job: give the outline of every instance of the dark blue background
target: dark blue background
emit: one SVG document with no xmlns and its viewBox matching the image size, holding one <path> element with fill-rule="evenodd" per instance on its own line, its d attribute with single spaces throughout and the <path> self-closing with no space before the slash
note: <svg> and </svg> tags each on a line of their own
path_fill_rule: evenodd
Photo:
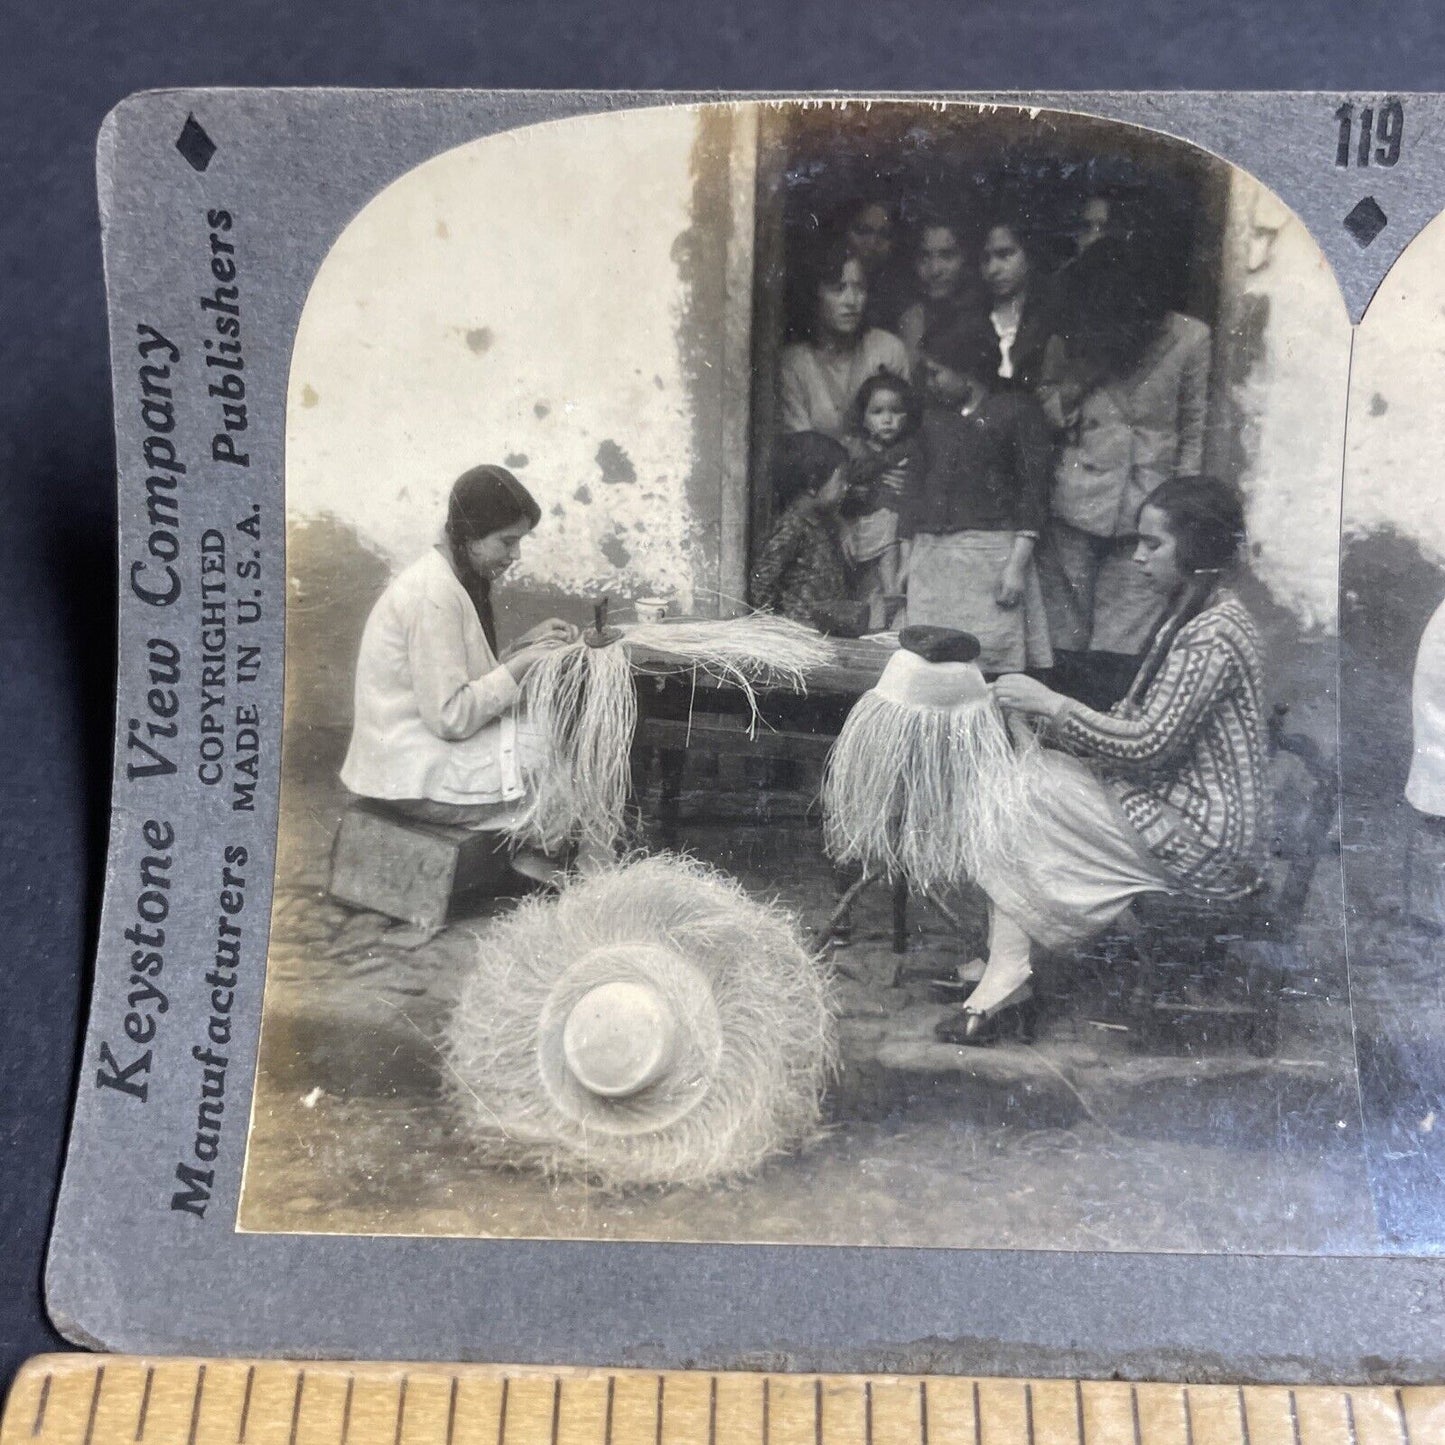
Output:
<svg viewBox="0 0 1445 1445">
<path fill-rule="evenodd" d="M 114 659 L 114 483 L 105 317 L 93 168 L 94 137 L 109 106 L 133 90 L 174 85 L 960 89 L 1109 87 L 1431 89 L 1445 83 L 1445 37 L 1436 1 L 1195 5 L 1172 0 L 792 0 L 651 5 L 585 0 L 444 4 L 381 0 L 327 6 L 115 0 L 88 8 L 10 0 L 0 21 L 0 568 L 0 910 L 0 1383 L 30 1354 L 59 1345 L 40 1306 L 41 1261 L 59 1168 L 104 865 Z"/>
</svg>

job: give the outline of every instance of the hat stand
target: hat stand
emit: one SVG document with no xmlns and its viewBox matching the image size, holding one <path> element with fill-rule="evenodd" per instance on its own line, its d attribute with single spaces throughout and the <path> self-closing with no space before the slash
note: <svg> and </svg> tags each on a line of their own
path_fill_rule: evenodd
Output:
<svg viewBox="0 0 1445 1445">
<path fill-rule="evenodd" d="M 931 875 L 925 866 L 921 887 L 910 875 L 910 850 L 897 842 L 904 829 L 919 826 L 906 801 L 898 812 L 886 808 L 890 823 L 881 835 L 891 840 L 883 844 L 877 829 L 870 829 L 869 840 L 860 844 L 856 833 L 844 832 L 844 848 L 834 856 L 859 862 L 862 871 L 840 896 L 820 935 L 825 947 L 834 942 L 853 905 L 872 883 L 886 878 L 892 889 L 893 950 L 898 956 L 890 986 L 900 987 L 905 973 L 903 955 L 907 948 L 907 902 L 914 891 L 931 905 L 956 933 L 963 933 L 962 923 L 943 899 L 936 869 Z M 952 707 L 959 700 L 983 696 L 983 677 L 972 668 L 982 649 L 976 637 L 966 632 L 939 627 L 913 625 L 899 632 L 900 655 L 892 661 L 874 691 L 881 697 L 919 707 Z M 825 780 L 824 810 L 842 806 L 847 794 L 835 794 L 832 802 Z M 847 724 L 830 760 L 830 766 L 847 745 Z M 915 662 L 914 670 L 897 668 L 910 654 Z M 842 765 L 844 775 L 859 765 L 856 758 Z M 875 713 L 862 727 L 878 726 L 881 718 Z M 958 674 L 959 664 L 968 667 L 972 678 Z M 881 725 L 890 726 L 893 714 L 882 716 Z M 849 720 L 863 715 L 862 701 Z M 920 674 L 916 664 L 928 665 Z M 942 665 L 934 674 L 931 665 Z"/>
<path fill-rule="evenodd" d="M 901 987 L 906 971 L 905 959 L 908 937 L 907 907 L 913 889 L 908 879 L 900 875 L 891 883 L 892 929 L 892 951 L 898 956 L 889 986 L 894 988 Z M 827 949 L 833 946 L 838 931 L 855 903 L 872 884 L 885 881 L 882 875 L 870 874 L 865 870 L 840 896 L 834 910 L 820 931 L 820 944 Z M 962 922 L 935 889 L 923 889 L 919 895 L 940 914 L 951 929 L 960 934 L 964 931 Z"/>
</svg>

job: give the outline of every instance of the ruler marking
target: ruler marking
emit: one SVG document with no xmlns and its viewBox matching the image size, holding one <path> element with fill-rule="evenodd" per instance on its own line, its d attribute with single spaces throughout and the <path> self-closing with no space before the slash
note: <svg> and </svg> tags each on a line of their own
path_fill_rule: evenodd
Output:
<svg viewBox="0 0 1445 1445">
<path fill-rule="evenodd" d="M 919 1389 L 920 1395 L 919 1403 L 920 1411 L 920 1435 L 921 1445 L 929 1445 L 929 1423 L 927 1382 L 924 1378 L 920 1383 Z"/>
<path fill-rule="evenodd" d="M 341 1445 L 348 1445 L 349 1430 L 351 1418 L 355 1379 L 354 1374 L 349 1373 L 347 1377 L 347 1383 L 344 1401 L 341 1431 Z"/>
<path fill-rule="evenodd" d="M 1183 1398 L 1186 1445 L 1194 1445 L 1194 1432 L 1192 1414 L 1192 1404 L 1189 1389 L 1186 1385 L 1183 1390 Z"/>
<path fill-rule="evenodd" d="M 1131 1384 L 1130 1391 L 1133 1438 L 1133 1445 L 1142 1445 L 1142 1435 L 1139 1402 L 1136 1385 Z"/>
<path fill-rule="evenodd" d="M 656 1411 L 654 1445 L 662 1445 L 663 1433 L 665 1382 L 665 1374 L 659 1373 L 657 1377 Z M 557 1445 L 555 1434 L 551 1445 Z"/>
<path fill-rule="evenodd" d="M 1084 1400 L 1081 1381 L 1075 1378 L 1074 1385 L 1076 1430 L 1078 1445 L 1086 1445 Z M 1193 1445 L 1191 1440 L 1188 1445 Z"/>
<path fill-rule="evenodd" d="M 560 1416 L 562 1383 L 559 1375 L 554 1380 L 550 1434 L 551 1445 L 558 1445 L 560 1432 Z"/>
<path fill-rule="evenodd" d="M 1411 1445 L 1410 1434 L 1402 1389 L 1398 1387 L 1393 1391 L 1398 1414 L 1401 1440 L 1401 1445 Z"/>
<path fill-rule="evenodd" d="M 821 1377 L 816 1377 L 814 1384 L 813 1398 L 814 1408 L 814 1445 L 823 1445 L 823 1386 Z"/>
<path fill-rule="evenodd" d="M 154 1378 L 154 1366 L 148 1366 L 145 1374 L 141 1399 L 139 1406 L 134 1440 L 138 1442 L 143 1441 Z"/>
<path fill-rule="evenodd" d="M 104 1378 L 105 1368 L 102 1364 L 97 1370 L 91 1396 L 86 1427 L 84 1437 L 84 1445 L 92 1445 L 100 1395 Z"/>
<path fill-rule="evenodd" d="M 1025 1429 L 1027 1445 L 1035 1445 L 1034 1406 L 1031 1383 L 1025 1382 L 1024 1388 L 1025 1410 Z M 1140 1445 L 1136 1438 L 1135 1445 Z"/>
<path fill-rule="evenodd" d="M 1352 1394 L 1347 1390 L 1344 1396 L 1345 1414 L 1350 1445 L 1359 1445 L 1358 1435 L 1355 1416 Z"/>
<path fill-rule="evenodd" d="M 288 1445 L 297 1445 L 297 1438 L 301 1405 L 306 1375 L 303 1367 L 298 1372 L 296 1386 L 294 1391 L 288 1440 Z"/>
<path fill-rule="evenodd" d="M 710 1376 L 709 1395 L 708 1445 L 716 1445 L 717 1437 L 717 1416 L 718 1382 L 716 1374 Z"/>
<path fill-rule="evenodd" d="M 503 1445 L 505 1438 L 508 1405 L 509 1385 L 509 1377 L 503 1376 L 502 1383 L 497 1434 L 497 1445 Z M 611 1436 L 611 1383 L 609 1380 L 608 1441 L 609 1445 Z"/>
<path fill-rule="evenodd" d="M 1251 1445 L 1251 1439 L 1248 1420 L 1247 1409 L 1242 1387 L 1237 1387 L 1236 1391 L 1239 1420 L 1243 1445 Z"/>
<path fill-rule="evenodd" d="M 196 1440 L 201 1406 L 204 1393 L 206 1374 L 206 1367 L 203 1363 L 198 1369 L 196 1384 L 193 1396 L 193 1402 L 186 1445 L 196 1445 Z"/>
<path fill-rule="evenodd" d="M 872 1381 L 865 1381 L 864 1392 L 865 1440 L 865 1445 L 873 1445 L 873 1408 Z"/>
<path fill-rule="evenodd" d="M 459 1377 L 454 1373 L 451 1378 L 450 1386 L 445 1445 L 453 1445 L 455 1424 L 459 1389 Z"/>
<path fill-rule="evenodd" d="M 972 1400 L 974 1435 L 974 1445 L 982 1445 L 983 1437 L 979 1382 L 975 1380 L 972 1385 Z"/>
<path fill-rule="evenodd" d="M 53 1377 L 51 1373 L 47 1372 L 42 1382 L 36 1412 L 31 1431 L 32 1437 L 38 1437 L 42 1431 Z"/>
<path fill-rule="evenodd" d="M 393 1445 L 401 1445 L 409 1380 L 409 1375 L 404 1372 L 400 1384 Z"/>
<path fill-rule="evenodd" d="M 615 1375 L 608 1375 L 604 1430 L 604 1445 L 612 1445 L 615 1390 L 616 1379 Z"/>
<path fill-rule="evenodd" d="M 765 1376 L 762 1383 L 762 1445 L 769 1445 L 770 1439 L 770 1383 L 769 1378 Z"/>
<path fill-rule="evenodd" d="M 255 1372 L 255 1366 L 250 1366 L 247 1371 L 241 1413 L 238 1430 L 238 1445 L 245 1445 L 247 1433 Z"/>
<path fill-rule="evenodd" d="M 1294 1390 L 1290 1389 L 1287 1395 L 1293 1445 L 1302 1445 L 1296 1395 Z"/>
</svg>

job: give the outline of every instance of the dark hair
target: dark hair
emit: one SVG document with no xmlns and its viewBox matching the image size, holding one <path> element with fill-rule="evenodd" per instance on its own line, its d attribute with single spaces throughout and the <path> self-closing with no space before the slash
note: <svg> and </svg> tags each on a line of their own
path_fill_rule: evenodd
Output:
<svg viewBox="0 0 1445 1445">
<path fill-rule="evenodd" d="M 1146 497 L 1140 508 L 1152 507 L 1163 514 L 1168 529 L 1175 542 L 1175 556 L 1181 571 L 1192 574 L 1219 574 L 1236 565 L 1245 540 L 1245 519 L 1242 495 L 1234 485 L 1209 475 L 1178 476 L 1161 483 Z"/>
<path fill-rule="evenodd" d="M 947 230 L 961 249 L 967 250 L 969 235 L 967 228 L 956 217 L 937 209 L 930 208 L 921 212 L 913 221 L 910 230 L 909 249 L 915 260 L 921 249 L 925 233 L 931 230 Z"/>
<path fill-rule="evenodd" d="M 906 418 L 904 428 L 899 439 L 912 435 L 921 424 L 923 407 L 921 394 L 902 376 L 885 368 L 872 373 L 861 383 L 849 408 L 848 425 L 851 434 L 862 435 L 864 414 L 872 398 L 880 391 L 892 391 L 900 398 Z"/>
<path fill-rule="evenodd" d="M 1151 506 L 1163 513 L 1169 533 L 1174 538 L 1176 563 L 1190 578 L 1177 606 L 1162 621 L 1124 698 L 1127 703 L 1138 703 L 1153 685 L 1179 632 L 1207 606 L 1221 578 L 1238 560 L 1245 538 L 1244 502 L 1236 486 L 1211 476 L 1195 475 L 1174 477 L 1160 484 L 1144 500 L 1139 511 Z"/>
<path fill-rule="evenodd" d="M 1112 376 L 1127 376 L 1138 364 L 1168 312 L 1160 263 L 1137 244 L 1108 236 L 1085 250 L 1069 268 L 1063 296 L 1058 306 L 1058 329 L 1070 353 Z"/>
<path fill-rule="evenodd" d="M 834 213 L 834 224 L 841 232 L 850 229 L 864 211 L 875 207 L 883 211 L 891 227 L 896 226 L 899 219 L 899 207 L 897 201 L 880 189 L 858 192 L 844 199 L 837 207 Z"/>
<path fill-rule="evenodd" d="M 447 536 L 454 548 L 459 548 L 525 519 L 533 528 L 541 519 L 541 510 L 534 498 L 511 472 L 499 465 L 485 464 L 473 468 L 459 476 L 451 489 L 445 526 Z"/>
<path fill-rule="evenodd" d="M 1041 257 L 1042 238 L 1037 227 L 1023 210 L 1013 207 L 1008 207 L 996 211 L 986 216 L 985 221 L 978 233 L 978 244 L 980 252 L 987 243 L 989 235 L 996 229 L 1004 229 L 1010 232 L 1025 255 L 1031 272 L 1038 268 Z"/>
<path fill-rule="evenodd" d="M 492 652 L 497 652 L 497 636 L 488 580 L 476 573 L 467 552 L 468 545 L 523 520 L 535 528 L 542 515 L 535 499 L 510 471 L 498 465 L 486 464 L 472 468 L 458 477 L 451 488 L 444 531 L 453 566 L 473 604 Z"/>
<path fill-rule="evenodd" d="M 804 494 L 817 492 L 839 468 L 847 464 L 847 452 L 839 442 L 822 433 L 805 431 L 784 434 L 779 441 L 775 462 L 775 485 L 778 495 L 785 504 Z"/>
<path fill-rule="evenodd" d="M 968 316 L 956 324 L 946 327 L 938 332 L 925 335 L 921 348 L 924 357 L 944 367 L 982 383 L 991 389 L 996 386 L 1001 357 L 999 339 L 991 324 L 979 316 Z"/>
<path fill-rule="evenodd" d="M 849 262 L 857 262 L 867 287 L 867 273 L 859 256 L 843 234 L 834 232 L 827 235 L 808 249 L 801 259 L 794 310 L 797 334 L 811 340 L 816 339 L 818 292 L 822 286 L 835 286 L 842 283 L 844 269 Z"/>
</svg>

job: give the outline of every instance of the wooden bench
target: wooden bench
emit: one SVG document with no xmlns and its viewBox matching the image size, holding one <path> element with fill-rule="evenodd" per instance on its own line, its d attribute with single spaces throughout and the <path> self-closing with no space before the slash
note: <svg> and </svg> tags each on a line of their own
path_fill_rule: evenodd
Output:
<svg viewBox="0 0 1445 1445">
<path fill-rule="evenodd" d="M 332 847 L 329 894 L 349 906 L 367 909 L 432 931 L 444 925 L 456 902 L 468 895 L 501 892 L 511 878 L 506 835 L 409 819 L 377 800 L 356 799 L 343 815 Z"/>
<path fill-rule="evenodd" d="M 1273 796 L 1275 830 L 1261 887 L 1246 899 L 1232 904 L 1193 903 L 1163 895 L 1143 897 L 1133 905 L 1139 929 L 1133 940 L 1139 970 L 1132 994 L 1130 1024 L 1141 1047 L 1157 1050 L 1191 1029 L 1235 1034 L 1258 1057 L 1271 1057 L 1278 1046 L 1280 1000 L 1292 974 L 1305 970 L 1300 931 L 1318 863 L 1335 849 L 1333 835 L 1338 795 L 1335 765 L 1309 736 L 1285 730 L 1286 708 L 1277 707 L 1269 720 L 1268 779 Z"/>
</svg>

